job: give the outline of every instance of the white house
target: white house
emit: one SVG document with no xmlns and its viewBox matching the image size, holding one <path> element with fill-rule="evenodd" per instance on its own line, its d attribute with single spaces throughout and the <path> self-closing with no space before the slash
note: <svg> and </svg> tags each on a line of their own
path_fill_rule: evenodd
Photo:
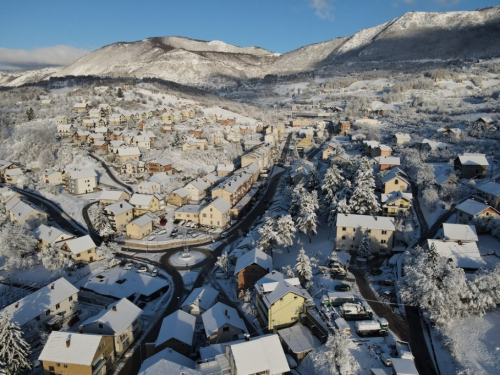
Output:
<svg viewBox="0 0 500 375">
<path fill-rule="evenodd" d="M 196 317 L 196 322 L 201 324 L 202 320 L 201 315 L 213 306 L 216 300 L 218 295 L 218 291 L 208 286 L 193 289 L 189 296 L 185 299 L 180 308 L 184 311 Z"/>
<path fill-rule="evenodd" d="M 237 340 L 241 334 L 246 333 L 247 329 L 244 322 L 238 314 L 237 310 L 220 302 L 219 302 L 202 314 L 202 319 L 206 337 L 210 343 L 222 343 Z"/>
<path fill-rule="evenodd" d="M 200 178 L 197 178 L 183 187 L 189 192 L 191 201 L 193 202 L 197 202 L 203 199 L 206 195 L 206 190 L 209 186 L 207 183 Z"/>
<path fill-rule="evenodd" d="M 92 192 L 96 189 L 98 184 L 96 172 L 92 169 L 86 169 L 80 170 L 74 169 L 70 169 L 63 172 L 63 181 L 66 190 L 73 194 L 83 194 Z"/>
</svg>

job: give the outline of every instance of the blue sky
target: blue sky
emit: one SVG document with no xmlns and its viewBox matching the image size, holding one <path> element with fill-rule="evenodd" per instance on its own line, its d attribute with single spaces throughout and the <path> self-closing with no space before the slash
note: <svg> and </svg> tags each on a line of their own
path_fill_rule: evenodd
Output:
<svg viewBox="0 0 500 375">
<path fill-rule="evenodd" d="M 219 40 L 240 46 L 256 45 L 275 52 L 284 53 L 305 45 L 353 34 L 359 30 L 386 22 L 410 11 L 441 11 L 470 10 L 499 5 L 499 0 L 261 0 L 165 0 L 161 1 L 101 0 L 72 1 L 64 0 L 22 0 L 5 2 L 0 9 L 0 67 L 57 64 L 69 64 L 84 53 L 118 41 L 134 41 L 156 36 L 176 35 L 205 40 Z"/>
</svg>

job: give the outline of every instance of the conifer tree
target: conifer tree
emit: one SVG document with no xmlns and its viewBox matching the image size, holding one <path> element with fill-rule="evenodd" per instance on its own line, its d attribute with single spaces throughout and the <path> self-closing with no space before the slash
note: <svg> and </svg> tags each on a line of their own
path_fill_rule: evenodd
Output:
<svg viewBox="0 0 500 375">
<path fill-rule="evenodd" d="M 30 351 L 30 347 L 24 339 L 20 328 L 18 324 L 11 320 L 10 314 L 5 310 L 0 316 L 0 362 L 3 366 L 7 374 L 20 374 L 31 367 L 29 359 Z"/>
</svg>

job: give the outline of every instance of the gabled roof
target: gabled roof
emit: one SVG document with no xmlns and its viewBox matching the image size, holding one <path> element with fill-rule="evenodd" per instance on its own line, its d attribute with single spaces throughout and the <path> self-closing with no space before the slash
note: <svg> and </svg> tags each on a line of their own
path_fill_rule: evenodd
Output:
<svg viewBox="0 0 500 375">
<path fill-rule="evenodd" d="M 439 175 L 435 177 L 435 180 L 437 185 L 441 185 L 449 181 L 457 182 L 452 178 L 443 174 L 439 174 Z"/>
<path fill-rule="evenodd" d="M 447 240 L 456 241 L 474 241 L 474 242 L 478 241 L 478 238 L 475 225 L 453 224 L 447 223 L 443 223 L 442 230 L 443 228 L 443 238 Z"/>
<path fill-rule="evenodd" d="M 141 153 L 138 147 L 119 147 L 117 150 L 118 154 L 121 156 L 127 156 L 140 155 Z"/>
<path fill-rule="evenodd" d="M 164 375 L 173 374 L 196 375 L 204 375 L 195 369 L 195 362 L 170 348 L 167 348 L 146 359 L 141 366 L 138 375 Z"/>
<path fill-rule="evenodd" d="M 178 310 L 163 319 L 161 327 L 157 338 L 155 342 L 155 346 L 159 346 L 169 340 L 174 338 L 192 347 L 196 320 L 196 317 L 182 310 Z"/>
<path fill-rule="evenodd" d="M 193 290 L 185 300 L 182 305 L 181 308 L 185 306 L 192 305 L 199 306 L 201 310 L 206 311 L 211 307 L 212 307 L 218 296 L 218 291 L 210 287 L 206 286 L 205 287 L 201 287 L 193 289 Z"/>
<path fill-rule="evenodd" d="M 411 202 L 413 197 L 411 193 L 406 193 L 399 191 L 395 191 L 387 194 L 381 194 L 381 202 L 386 204 L 387 205 L 400 199 L 404 199 L 410 202 Z"/>
<path fill-rule="evenodd" d="M 273 261 L 272 257 L 262 251 L 258 249 L 253 249 L 237 259 L 236 266 L 234 271 L 235 275 L 248 266 L 252 264 L 257 264 L 265 270 L 271 271 L 273 268 Z"/>
<path fill-rule="evenodd" d="M 486 183 L 477 187 L 478 190 L 487 194 L 489 194 L 495 196 L 500 196 L 500 184 L 497 183 L 492 181 L 490 181 Z"/>
<path fill-rule="evenodd" d="M 153 221 L 153 218 L 147 214 L 145 214 L 143 215 L 138 217 L 129 223 L 129 224 L 133 223 L 138 226 L 141 227 L 147 224 L 152 221 Z"/>
<path fill-rule="evenodd" d="M 292 293 L 303 298 L 307 300 L 311 298 L 309 294 L 303 289 L 295 286 L 286 281 L 280 281 L 275 285 L 273 285 L 274 289 L 269 293 L 264 295 L 263 300 L 267 307 L 270 307 L 277 301 L 281 298 L 290 293 Z M 265 288 L 265 284 L 262 286 Z"/>
<path fill-rule="evenodd" d="M 184 198 L 188 196 L 190 194 L 189 191 L 184 188 L 180 188 L 175 190 L 171 193 L 176 193 L 178 195 L 182 198 Z"/>
<path fill-rule="evenodd" d="M 122 190 L 106 190 L 102 191 L 99 197 L 99 200 L 116 200 L 116 201 L 120 199 L 122 194 L 125 193 L 128 195 L 128 193 Z"/>
<path fill-rule="evenodd" d="M 33 235 L 39 240 L 42 240 L 48 243 L 51 243 L 56 240 L 59 236 L 64 234 L 70 237 L 74 237 L 73 235 L 67 232 L 63 231 L 58 228 L 52 226 L 48 226 L 44 224 L 41 224 L 40 226 L 33 231 Z"/>
<path fill-rule="evenodd" d="M 76 293 L 78 293 L 78 289 L 62 277 L 54 282 L 42 288 L 35 292 L 30 294 L 16 302 L 6 307 L 2 312 L 5 311 L 9 312 L 12 320 L 22 326 L 34 319 L 38 316 L 45 313 L 49 309 L 60 303 Z"/>
<path fill-rule="evenodd" d="M 365 215 L 349 214 L 338 214 L 336 227 L 350 227 L 366 229 L 375 229 L 388 230 L 395 231 L 394 218 L 386 217 Z"/>
<path fill-rule="evenodd" d="M 476 242 L 462 242 L 448 241 L 432 239 L 428 239 L 427 241 L 429 249 L 433 245 L 439 255 L 448 259 L 452 259 L 458 268 L 467 268 L 476 269 L 484 267 L 486 263 L 482 258 Z"/>
<path fill-rule="evenodd" d="M 28 217 L 30 215 L 35 211 L 38 213 L 42 214 L 46 214 L 45 212 L 40 209 L 35 207 L 28 203 L 22 200 L 18 200 L 20 201 L 9 210 L 13 213 L 12 214 L 17 220 L 21 221 Z"/>
<path fill-rule="evenodd" d="M 471 199 L 468 199 L 457 206 L 456 205 L 456 210 L 458 210 L 470 215 L 475 216 L 479 214 L 489 208 L 494 209 L 489 206 L 485 204 Z"/>
<path fill-rule="evenodd" d="M 267 373 L 271 375 L 276 374 L 286 373 L 290 371 L 288 364 L 279 339 L 279 335 L 268 335 L 262 336 L 257 339 L 248 341 L 241 343 L 230 345 L 230 350 L 238 374 L 246 374 Z"/>
<path fill-rule="evenodd" d="M 81 170 L 73 169 L 69 169 L 64 171 L 64 173 L 70 176 L 70 178 L 75 179 L 86 178 L 93 177 L 97 177 L 95 170 L 91 169 L 85 169 Z"/>
<path fill-rule="evenodd" d="M 89 235 L 85 235 L 85 236 L 72 239 L 66 240 L 65 241 L 60 243 L 62 245 L 66 244 L 70 251 L 75 255 L 91 249 L 96 248 L 96 245 L 92 239 Z"/>
<path fill-rule="evenodd" d="M 99 335 L 84 334 L 53 331 L 50 335 L 38 359 L 43 361 L 74 364 L 86 366 L 91 366 L 103 336 Z M 70 345 L 68 347 L 66 341 L 69 337 L 70 341 Z"/>
<path fill-rule="evenodd" d="M 235 328 L 240 329 L 245 332 L 247 331 L 245 324 L 238 314 L 237 310 L 220 302 L 218 302 L 212 307 L 204 313 L 202 314 L 202 318 L 205 331 L 207 338 L 214 333 L 222 327 L 227 324 Z"/>
<path fill-rule="evenodd" d="M 120 201 L 113 204 L 109 205 L 105 207 L 105 210 L 110 212 L 115 215 L 118 215 L 127 211 L 132 210 L 133 210 L 134 206 L 132 206 L 129 202 L 125 201 Z"/>
<path fill-rule="evenodd" d="M 374 160 L 379 164 L 385 164 L 396 165 L 400 165 L 400 159 L 399 157 L 391 156 L 379 156 L 374 158 Z"/>
<path fill-rule="evenodd" d="M 96 322 L 101 323 L 107 326 L 117 334 L 122 334 L 142 314 L 142 310 L 133 303 L 127 299 L 124 298 L 110 305 L 98 314 L 88 319 L 80 325 L 85 326 Z"/>
<path fill-rule="evenodd" d="M 484 154 L 474 153 L 464 153 L 463 155 L 459 156 L 458 157 L 459 160 L 461 165 L 471 165 L 488 166 L 489 164 Z"/>
<path fill-rule="evenodd" d="M 221 197 L 219 197 L 217 198 L 206 206 L 205 208 L 211 206 L 218 210 L 219 212 L 224 213 L 230 210 L 231 206 L 226 200 Z"/>
<path fill-rule="evenodd" d="M 134 193 L 131 198 L 129 202 L 133 205 L 136 206 L 140 205 L 141 206 L 148 206 L 153 198 L 154 198 L 154 195 L 150 194 L 144 194 Z"/>
<path fill-rule="evenodd" d="M 200 191 L 202 191 L 206 190 L 209 186 L 207 183 L 200 178 L 195 178 L 197 179 L 193 180 L 186 185 L 185 186 L 186 189 L 188 186 L 192 186 L 196 189 Z"/>
</svg>

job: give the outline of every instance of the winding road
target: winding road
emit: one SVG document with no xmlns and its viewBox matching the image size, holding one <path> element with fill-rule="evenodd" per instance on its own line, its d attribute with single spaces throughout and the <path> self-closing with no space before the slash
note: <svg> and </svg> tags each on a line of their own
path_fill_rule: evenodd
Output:
<svg viewBox="0 0 500 375">
<path fill-rule="evenodd" d="M 108 175 L 110 179 L 114 181 L 114 182 L 127 190 L 131 193 L 133 193 L 134 192 L 131 186 L 128 185 L 117 179 L 110 167 L 101 159 L 95 155 L 89 152 L 88 155 L 92 158 L 100 163 Z"/>
</svg>

